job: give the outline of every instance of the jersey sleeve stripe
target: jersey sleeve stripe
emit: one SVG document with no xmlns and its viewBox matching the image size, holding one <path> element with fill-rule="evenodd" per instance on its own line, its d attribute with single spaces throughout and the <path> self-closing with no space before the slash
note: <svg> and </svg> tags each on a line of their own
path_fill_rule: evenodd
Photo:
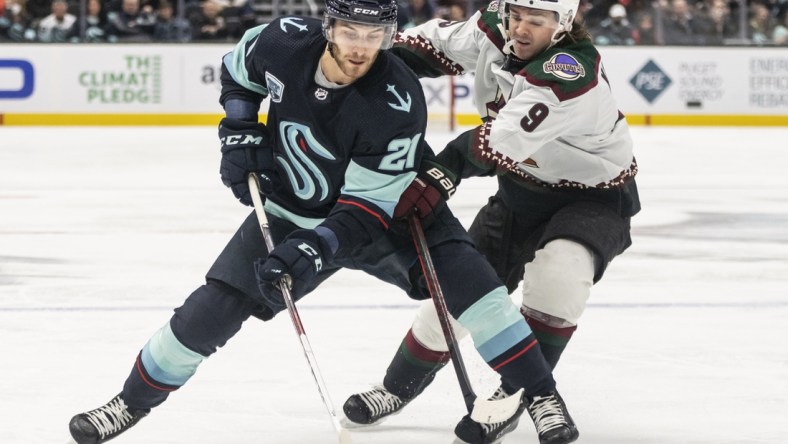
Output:
<svg viewBox="0 0 788 444">
<path fill-rule="evenodd" d="M 412 171 L 395 175 L 382 174 L 364 167 L 352 160 L 348 166 L 345 176 L 345 182 L 340 193 L 368 201 L 376 205 L 391 217 L 401 195 L 416 176 L 416 172 Z M 376 188 L 370 189 L 368 184 L 376 184 Z"/>
<path fill-rule="evenodd" d="M 339 198 L 337 201 L 338 204 L 352 205 L 360 209 L 378 219 L 385 229 L 388 229 L 388 223 L 378 213 L 363 205 L 357 202 Z"/>
<path fill-rule="evenodd" d="M 248 71 L 246 67 L 246 59 L 253 49 L 257 42 L 257 38 L 260 33 L 267 25 L 261 25 L 247 31 L 236 46 L 233 51 L 224 56 L 223 62 L 234 81 L 245 88 L 265 96 L 268 96 L 268 90 L 263 86 L 250 80 Z"/>
</svg>

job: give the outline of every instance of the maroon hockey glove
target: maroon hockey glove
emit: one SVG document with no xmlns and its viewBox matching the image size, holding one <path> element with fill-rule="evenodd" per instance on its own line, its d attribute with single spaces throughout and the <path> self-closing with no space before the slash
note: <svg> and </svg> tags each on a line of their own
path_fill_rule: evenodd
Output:
<svg viewBox="0 0 788 444">
<path fill-rule="evenodd" d="M 422 161 L 421 170 L 414 180 L 402 194 L 394 212 L 394 219 L 404 219 L 414 211 L 425 224 L 431 222 L 434 213 L 439 211 L 445 206 L 447 201 L 456 190 L 455 183 L 455 175 L 443 166 L 432 161 Z"/>
</svg>

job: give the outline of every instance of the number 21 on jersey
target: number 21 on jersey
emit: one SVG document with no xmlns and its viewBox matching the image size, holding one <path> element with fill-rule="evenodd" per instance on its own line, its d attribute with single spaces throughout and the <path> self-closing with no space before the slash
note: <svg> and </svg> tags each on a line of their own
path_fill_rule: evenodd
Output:
<svg viewBox="0 0 788 444">
<path fill-rule="evenodd" d="M 421 132 L 412 138 L 407 138 L 395 139 L 390 142 L 387 149 L 388 153 L 382 160 L 379 169 L 386 171 L 400 171 L 413 168 L 418 145 L 422 135 Z"/>
</svg>

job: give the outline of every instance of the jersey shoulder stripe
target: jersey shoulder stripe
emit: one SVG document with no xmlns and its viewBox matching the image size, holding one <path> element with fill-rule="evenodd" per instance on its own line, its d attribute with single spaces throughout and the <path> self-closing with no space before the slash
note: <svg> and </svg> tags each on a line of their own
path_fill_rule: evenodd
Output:
<svg viewBox="0 0 788 444">
<path fill-rule="evenodd" d="M 268 25 L 263 24 L 246 31 L 240 40 L 236 45 L 234 50 L 224 56 L 223 62 L 233 80 L 238 84 L 248 89 L 264 96 L 268 95 L 268 90 L 262 85 L 250 80 L 249 72 L 246 66 L 246 58 L 253 50 L 258 43 L 259 35 Z"/>
<path fill-rule="evenodd" d="M 478 27 L 497 48 L 502 51 L 506 40 L 503 31 L 500 18 L 498 14 L 499 2 L 496 0 L 490 3 L 487 7 L 481 10 L 481 16 L 477 23 Z"/>
<path fill-rule="evenodd" d="M 258 26 L 246 31 L 233 50 L 224 57 L 223 62 L 233 80 L 241 86 L 264 96 L 270 93 L 264 73 L 273 65 L 288 65 L 291 60 L 302 61 L 312 51 L 323 43 L 322 22 L 318 19 L 306 17 L 285 16 L 276 19 L 269 23 Z"/>
</svg>

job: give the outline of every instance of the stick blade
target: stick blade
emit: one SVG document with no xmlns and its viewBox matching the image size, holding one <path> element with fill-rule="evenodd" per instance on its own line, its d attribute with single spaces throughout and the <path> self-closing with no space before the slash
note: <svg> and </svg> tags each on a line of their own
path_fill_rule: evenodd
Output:
<svg viewBox="0 0 788 444">
<path fill-rule="evenodd" d="M 342 444 L 352 444 L 350 433 L 346 428 L 342 427 L 338 430 L 338 435 L 339 443 Z"/>
<path fill-rule="evenodd" d="M 520 404 L 524 389 L 520 389 L 514 394 L 506 398 L 495 400 L 486 400 L 478 397 L 474 402 L 474 406 L 471 415 L 471 419 L 479 423 L 491 424 L 505 421 L 511 418 L 516 412 Z"/>
</svg>

